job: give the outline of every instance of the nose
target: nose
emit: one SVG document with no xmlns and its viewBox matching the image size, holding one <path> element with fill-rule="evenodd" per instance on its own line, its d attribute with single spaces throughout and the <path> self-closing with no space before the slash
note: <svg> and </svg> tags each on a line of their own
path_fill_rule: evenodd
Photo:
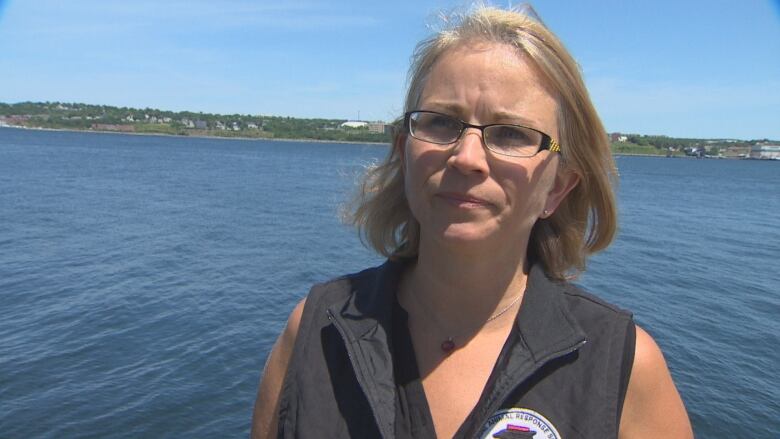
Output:
<svg viewBox="0 0 780 439">
<path fill-rule="evenodd" d="M 480 130 L 475 128 L 467 128 L 463 133 L 455 145 L 451 155 L 448 160 L 449 165 L 464 174 L 468 174 L 479 173 L 486 174 L 488 170 L 486 151 L 484 147 L 482 134 Z"/>
</svg>

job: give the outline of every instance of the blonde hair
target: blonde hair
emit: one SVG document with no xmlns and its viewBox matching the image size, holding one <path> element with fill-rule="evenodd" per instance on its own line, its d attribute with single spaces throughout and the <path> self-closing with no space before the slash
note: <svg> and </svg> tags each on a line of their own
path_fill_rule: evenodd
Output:
<svg viewBox="0 0 780 439">
<path fill-rule="evenodd" d="M 529 6 L 517 11 L 503 10 L 478 4 L 470 12 L 443 17 L 444 28 L 416 46 L 409 72 L 409 86 L 403 112 L 416 109 L 429 72 L 440 57 L 446 52 L 469 42 L 485 42 L 511 45 L 533 62 L 558 95 L 559 107 L 558 119 L 562 164 L 579 176 L 579 182 L 550 217 L 538 220 L 532 229 L 527 256 L 532 261 L 541 263 L 548 276 L 555 279 L 572 278 L 584 270 L 587 256 L 608 247 L 617 231 L 617 217 L 613 187 L 617 174 L 606 132 L 589 97 L 577 64 L 556 36 L 549 31 Z M 364 242 L 386 257 L 411 257 L 417 254 L 419 239 L 419 225 L 411 212 L 405 195 L 399 144 L 405 137 L 403 118 L 394 121 L 393 143 L 387 157 L 382 163 L 367 170 L 346 220 L 357 227 Z"/>
</svg>

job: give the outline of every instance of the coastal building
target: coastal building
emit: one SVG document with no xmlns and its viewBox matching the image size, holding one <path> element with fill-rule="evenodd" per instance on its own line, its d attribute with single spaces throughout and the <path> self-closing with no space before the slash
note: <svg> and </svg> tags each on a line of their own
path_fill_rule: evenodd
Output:
<svg viewBox="0 0 780 439">
<path fill-rule="evenodd" d="M 342 128 L 350 128 L 354 129 L 359 128 L 363 128 L 368 126 L 368 122 L 358 121 L 348 121 L 343 123 L 339 126 Z"/>
<path fill-rule="evenodd" d="M 223 122 L 219 121 L 217 121 L 215 125 L 216 129 L 223 130 L 227 129 Z"/>
<path fill-rule="evenodd" d="M 29 121 L 30 117 L 29 115 L 12 115 L 3 117 L 4 126 L 23 126 Z"/>
<path fill-rule="evenodd" d="M 727 158 L 746 158 L 750 156 L 751 152 L 751 146 L 729 146 L 724 150 L 722 150 L 723 156 Z"/>
<path fill-rule="evenodd" d="M 625 142 L 628 140 L 627 136 L 622 134 L 618 132 L 614 133 L 610 133 L 609 135 L 611 143 L 612 142 Z"/>
<path fill-rule="evenodd" d="M 392 127 L 391 125 L 386 124 L 383 122 L 374 122 L 372 123 L 368 123 L 368 131 L 372 133 L 385 134 L 389 133 Z"/>
<path fill-rule="evenodd" d="M 259 127 L 254 122 L 250 122 L 247 124 L 247 128 L 250 129 L 256 129 Z"/>
<path fill-rule="evenodd" d="M 752 147 L 750 152 L 749 157 L 753 159 L 767 159 L 780 160 L 780 145 L 768 144 L 759 144 Z"/>
<path fill-rule="evenodd" d="M 201 120 L 198 120 L 194 121 L 194 128 L 204 130 L 208 129 L 208 126 L 206 121 Z"/>
</svg>

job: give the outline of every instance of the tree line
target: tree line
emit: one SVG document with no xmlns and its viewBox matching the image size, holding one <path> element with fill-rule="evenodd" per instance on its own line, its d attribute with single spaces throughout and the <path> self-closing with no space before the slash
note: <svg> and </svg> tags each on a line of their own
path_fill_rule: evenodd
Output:
<svg viewBox="0 0 780 439">
<path fill-rule="evenodd" d="M 118 131 L 126 131 L 180 135 L 205 135 L 225 137 L 246 137 L 371 142 L 390 142 L 389 132 L 370 132 L 367 127 L 354 128 L 342 127 L 346 119 L 303 118 L 241 114 L 221 114 L 185 111 L 177 112 L 146 108 L 137 108 L 57 102 L 22 102 L 12 104 L 0 103 L 0 116 L 7 118 L 16 117 L 13 123 L 30 127 L 90 130 L 94 129 L 109 130 L 113 127 Z"/>
</svg>

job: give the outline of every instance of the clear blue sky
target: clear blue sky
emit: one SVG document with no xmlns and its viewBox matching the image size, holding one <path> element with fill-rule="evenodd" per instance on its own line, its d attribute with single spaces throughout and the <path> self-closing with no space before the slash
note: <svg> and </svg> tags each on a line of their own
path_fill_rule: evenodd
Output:
<svg viewBox="0 0 780 439">
<path fill-rule="evenodd" d="M 121 1 L 0 0 L 0 102 L 59 101 L 211 112 L 356 119 L 389 121 L 400 112 L 408 60 L 416 42 L 429 33 L 426 24 L 435 24 L 437 11 L 469 4 L 463 1 L 421 0 L 368 1 L 364 0 L 264 1 L 141 0 Z M 593 99 L 609 131 L 689 137 L 765 138 L 780 139 L 780 0 L 685 1 L 539 0 L 532 3 L 548 26 L 557 33 L 580 62 Z"/>
</svg>

